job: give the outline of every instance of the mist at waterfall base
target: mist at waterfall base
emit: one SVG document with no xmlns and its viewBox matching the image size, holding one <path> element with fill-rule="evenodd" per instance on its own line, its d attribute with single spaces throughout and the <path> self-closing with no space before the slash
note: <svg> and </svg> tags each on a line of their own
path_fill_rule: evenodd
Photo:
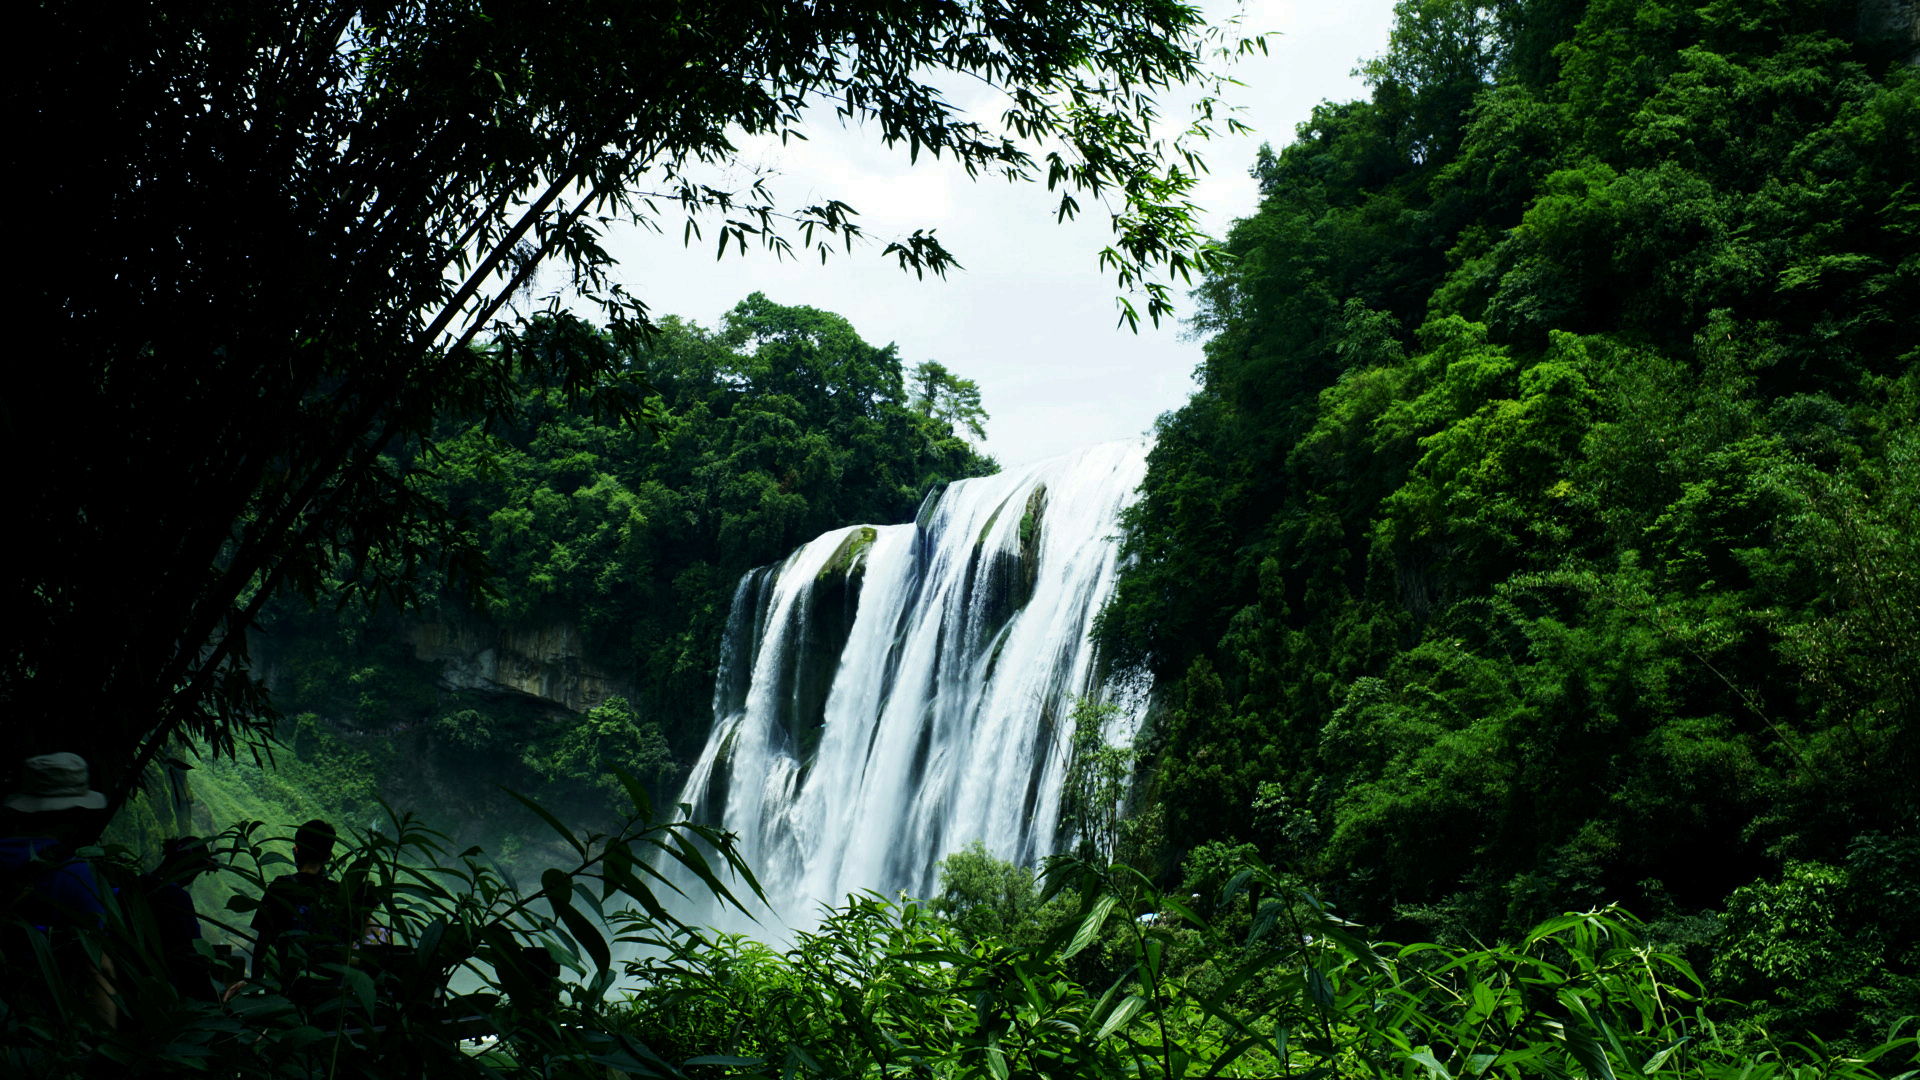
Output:
<svg viewBox="0 0 1920 1080">
<path fill-rule="evenodd" d="M 733 830 L 772 907 L 748 919 L 710 903 L 692 920 L 771 939 L 816 926 L 822 907 L 858 891 L 932 896 L 939 859 L 977 839 L 999 856 L 1031 865 L 1060 845 L 1060 809 L 1075 698 L 1096 693 L 1120 706 L 1105 734 L 1112 743 L 1130 742 L 1146 704 L 1147 676 L 1098 672 L 1089 631 L 1117 576 L 1119 517 L 1144 477 L 1147 441 L 1106 444 L 988 477 L 960 481 L 929 495 L 913 524 L 840 528 L 804 545 L 782 563 L 749 572 L 736 589 L 716 681 L 713 729 L 680 797 L 697 819 Z"/>
</svg>

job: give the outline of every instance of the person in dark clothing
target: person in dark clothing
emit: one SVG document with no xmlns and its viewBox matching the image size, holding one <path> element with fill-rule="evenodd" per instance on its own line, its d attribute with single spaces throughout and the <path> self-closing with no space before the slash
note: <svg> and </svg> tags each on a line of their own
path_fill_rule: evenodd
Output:
<svg viewBox="0 0 1920 1080">
<path fill-rule="evenodd" d="M 104 957 L 96 967 L 79 946 L 78 930 L 100 927 L 104 911 L 101 889 L 90 866 L 73 855 L 75 841 L 96 832 L 106 805 L 105 795 L 90 788 L 87 761 L 71 752 L 30 757 L 24 764 L 21 790 L 6 797 L 0 840 L 0 899 L 5 921 L 0 947 L 8 966 L 38 973 L 34 935 L 44 938 L 58 967 L 92 1000 L 97 1016 L 110 1027 L 117 1023 L 111 962 Z"/>
<path fill-rule="evenodd" d="M 199 916 L 189 888 L 195 878 L 215 866 L 203 839 L 191 835 L 165 841 L 161 864 L 142 880 L 142 892 L 153 917 L 169 978 L 181 997 L 212 1002 L 219 997 L 209 961 L 199 953 L 194 943 L 203 937 Z"/>
<path fill-rule="evenodd" d="M 326 967 L 345 963 L 356 934 L 338 885 L 324 874 L 337 838 L 331 824 L 317 819 L 300 826 L 294 838 L 295 873 L 282 876 L 269 883 L 251 924 L 256 936 L 251 971 L 256 982 L 277 975 L 284 992 L 297 1001 L 313 1004 L 339 983 L 342 976 Z"/>
</svg>

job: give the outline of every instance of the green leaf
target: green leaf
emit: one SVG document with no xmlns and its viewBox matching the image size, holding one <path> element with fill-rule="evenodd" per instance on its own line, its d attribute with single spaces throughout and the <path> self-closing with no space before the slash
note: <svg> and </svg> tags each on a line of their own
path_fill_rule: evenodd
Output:
<svg viewBox="0 0 1920 1080">
<path fill-rule="evenodd" d="M 542 873 L 543 891 L 557 916 L 565 925 L 569 933 L 594 962 L 598 970 L 605 971 L 611 968 L 611 955 L 609 946 L 599 928 L 572 904 L 576 886 L 571 876 L 556 868 L 549 868 Z M 590 899 L 592 894 L 583 894 Z"/>
<path fill-rule="evenodd" d="M 1095 1041 L 1105 1040 L 1115 1031 L 1124 1025 L 1144 1009 L 1147 1003 L 1140 995 L 1131 994 L 1121 1001 L 1093 1036 Z"/>
<path fill-rule="evenodd" d="M 1668 1058 L 1690 1040 L 1691 1036 L 1684 1036 L 1677 1039 L 1651 1056 L 1641 1070 L 1644 1075 L 1651 1075 L 1664 1065 Z"/>
<path fill-rule="evenodd" d="M 1254 868 L 1248 867 L 1240 870 L 1232 876 L 1219 892 L 1219 904 L 1224 907 L 1241 894 L 1245 889 L 1246 884 L 1254 878 L 1257 872 Z"/>
<path fill-rule="evenodd" d="M 1064 960 L 1076 955 L 1090 945 L 1104 925 L 1115 904 L 1117 898 L 1110 894 L 1101 897 L 1081 923 L 1068 947 L 1060 953 L 1060 958 Z"/>
<path fill-rule="evenodd" d="M 1593 1080 L 1616 1080 L 1616 1076 L 1600 1042 L 1584 1030 L 1575 1029 L 1565 1032 L 1564 1040 L 1569 1052 Z"/>
<path fill-rule="evenodd" d="M 1494 1062 L 1494 1066 L 1498 1067 L 1530 1061 L 1545 1055 L 1550 1047 L 1544 1044 L 1536 1043 L 1531 1045 L 1514 1050 L 1501 1053 Z"/>
<path fill-rule="evenodd" d="M 1332 918 L 1322 917 L 1313 928 L 1337 945 L 1366 969 L 1380 975 L 1389 974 L 1386 964 L 1368 944 L 1350 934 Z"/>
<path fill-rule="evenodd" d="M 1436 1059 L 1430 1047 L 1421 1045 L 1414 1053 L 1407 1055 L 1408 1060 L 1421 1066 L 1435 1080 L 1453 1080 L 1451 1073 Z"/>
<path fill-rule="evenodd" d="M 346 967 L 344 971 L 344 980 L 347 987 L 352 990 L 366 1016 L 372 1018 L 374 1011 L 375 995 L 373 983 L 367 973 L 356 967 Z"/>
<path fill-rule="evenodd" d="M 1308 967 L 1304 972 L 1308 995 L 1314 1002 L 1323 1008 L 1330 1009 L 1335 1006 L 1335 993 L 1332 984 L 1322 972 L 1315 968 Z"/>
<path fill-rule="evenodd" d="M 587 850 L 571 830 L 564 825 L 558 818 L 534 801 L 501 785 L 495 784 L 501 790 L 532 811 L 573 847 L 583 860 L 588 857 Z"/>
<path fill-rule="evenodd" d="M 989 1045 L 986 1050 L 989 1071 L 995 1080 L 1007 1080 L 1010 1072 L 1004 1055 L 997 1045 Z"/>
<path fill-rule="evenodd" d="M 1581 914 L 1566 914 L 1542 923 L 1533 928 L 1524 939 L 1523 946 L 1530 946 L 1540 940 L 1587 921 L 1588 916 Z"/>
<path fill-rule="evenodd" d="M 562 909 L 560 913 L 570 932 L 593 960 L 600 971 L 611 971 L 611 955 L 609 946 L 599 928 L 588 918 L 570 906 Z"/>
<path fill-rule="evenodd" d="M 287 1044 L 292 1048 L 296 1050 L 325 1038 L 329 1033 L 311 1025 L 302 1025 L 289 1030 L 284 1037 Z"/>
<path fill-rule="evenodd" d="M 1161 896 L 1158 901 L 1161 907 L 1179 916 L 1196 927 L 1204 931 L 1211 931 L 1210 924 L 1179 899 L 1171 896 Z"/>
<path fill-rule="evenodd" d="M 927 950 L 909 951 L 893 954 L 892 959 L 907 963 L 940 963 L 958 966 L 973 963 L 976 958 L 972 955 L 951 950 Z"/>
<path fill-rule="evenodd" d="M 1254 1047 L 1262 1044 L 1265 1040 L 1263 1036 L 1255 1034 L 1247 1036 L 1234 1043 L 1223 1053 L 1214 1060 L 1202 1080 L 1208 1080 L 1219 1075 L 1221 1071 Z"/>
<path fill-rule="evenodd" d="M 420 932 L 415 945 L 417 955 L 430 966 L 436 961 L 436 954 L 448 928 L 446 918 L 437 916 Z"/>
<path fill-rule="evenodd" d="M 636 816 L 647 821 L 653 820 L 653 811 L 651 799 L 640 780 L 626 771 L 613 765 L 610 770 L 626 791 L 633 804 Z"/>
<path fill-rule="evenodd" d="M 728 902 L 743 912 L 747 910 L 720 881 L 713 871 L 710 864 L 702 852 L 680 832 L 673 832 L 673 846 L 664 848 L 676 861 L 695 874 L 716 898 Z"/>
<path fill-rule="evenodd" d="M 1482 1014 L 1490 1014 L 1497 1008 L 1497 1002 L 1491 988 L 1484 982 L 1477 979 L 1471 985 L 1470 993 L 1476 1010 Z"/>
</svg>

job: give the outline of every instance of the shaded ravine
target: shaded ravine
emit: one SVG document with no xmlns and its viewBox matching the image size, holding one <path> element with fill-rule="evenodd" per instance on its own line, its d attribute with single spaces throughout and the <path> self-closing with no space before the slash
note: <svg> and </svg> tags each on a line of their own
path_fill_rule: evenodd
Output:
<svg viewBox="0 0 1920 1080">
<path fill-rule="evenodd" d="M 803 546 L 782 563 L 746 574 L 736 591 L 716 681 L 713 729 L 680 797 L 702 819 L 738 832 L 743 853 L 766 887 L 776 924 L 810 927 L 820 905 L 860 890 L 929 894 L 939 858 L 979 838 L 1000 856 L 1030 864 L 1056 847 L 1074 698 L 1097 690 L 1091 625 L 1115 584 L 1119 515 L 1144 477 L 1147 443 L 1112 443 L 989 477 L 959 481 L 929 496 L 913 525 L 837 529 Z M 1137 675 L 1124 688 L 1104 688 L 1127 702 L 1108 737 L 1129 740 L 1145 695 Z"/>
</svg>

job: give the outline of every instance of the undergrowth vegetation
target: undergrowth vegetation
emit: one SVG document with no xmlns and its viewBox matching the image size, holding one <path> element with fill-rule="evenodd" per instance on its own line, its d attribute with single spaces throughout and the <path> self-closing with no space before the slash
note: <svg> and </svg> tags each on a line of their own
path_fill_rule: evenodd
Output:
<svg viewBox="0 0 1920 1080">
<path fill-rule="evenodd" d="M 550 827 L 569 857 L 524 886 L 479 848 L 460 849 L 407 814 L 355 834 L 314 903 L 346 931 L 299 934 L 248 980 L 212 941 L 246 943 L 267 882 L 289 861 L 261 822 L 244 822 L 214 838 L 211 879 L 198 889 L 211 935 L 184 957 L 165 948 L 138 854 L 118 845 L 83 852 L 113 887 L 102 924 L 43 937 L 29 958 L 8 951 L 0 1019 L 8 1075 L 398 1076 L 816 1077 L 1286 1077 L 1448 1080 L 1482 1077 L 1909 1080 L 1920 1060 L 1910 1017 L 1892 1026 L 1877 1045 L 1848 1048 L 1780 1038 L 1710 993 L 1687 959 L 1648 940 L 1646 925 L 1614 907 L 1565 914 L 1495 945 L 1384 944 L 1249 851 L 1218 852 L 1186 877 L 1204 891 L 1168 893 L 1135 868 L 1072 856 L 1053 857 L 1039 879 L 976 845 L 947 858 L 934 902 L 853 895 L 785 948 L 694 927 L 674 913 L 700 897 L 744 911 L 738 896 L 766 899 L 725 832 L 684 821 L 658 822 L 639 779 L 617 772 L 632 814 L 611 834 L 577 833 L 530 799 L 523 807 Z M 88 972 L 105 972 L 116 1021 L 103 1024 Z"/>
<path fill-rule="evenodd" d="M 1563 915 L 1535 927 L 1512 943 L 1473 947 L 1377 944 L 1287 875 L 1249 856 L 1215 892 L 1188 901 L 1157 891 L 1148 877 L 1128 867 L 1061 858 L 1051 862 L 1039 903 L 1058 911 L 1057 929 L 1036 940 L 973 932 L 937 913 L 944 906 L 866 895 L 824 912 L 819 927 L 782 952 L 742 935 L 688 935 L 633 917 L 624 936 L 648 952 L 626 966 L 638 989 L 627 999 L 625 1029 L 684 1063 L 690 1076 L 1271 1077 L 1676 1077 L 1725 1078 L 1905 1076 L 1915 1065 L 1916 1040 L 1896 1029 L 1885 1044 L 1849 1056 L 1820 1044 L 1777 1043 L 1761 1026 L 1719 1023 L 1702 981 L 1682 957 L 1646 943 L 1643 924 L 1615 908 Z"/>
</svg>

